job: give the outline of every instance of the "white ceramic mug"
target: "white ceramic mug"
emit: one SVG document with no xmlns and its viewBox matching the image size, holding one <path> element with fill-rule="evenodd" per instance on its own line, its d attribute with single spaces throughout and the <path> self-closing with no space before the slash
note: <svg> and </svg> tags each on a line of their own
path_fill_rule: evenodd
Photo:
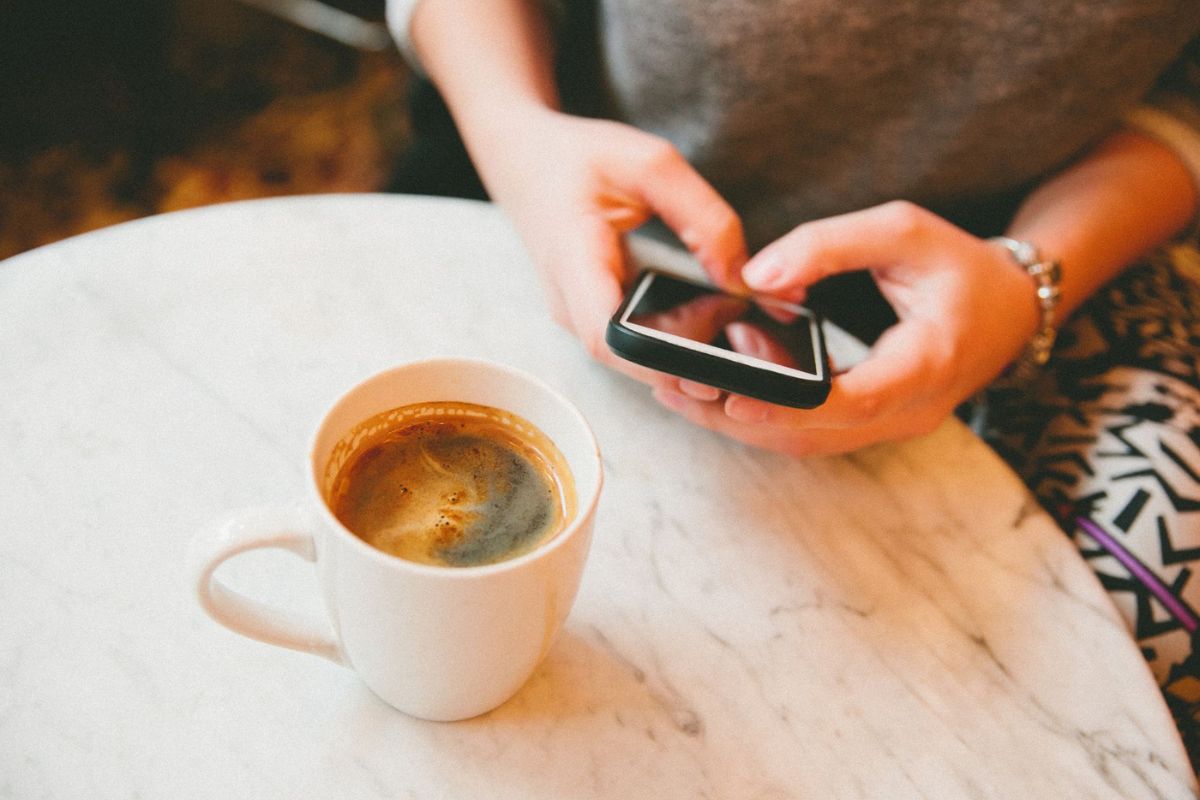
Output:
<svg viewBox="0 0 1200 800">
<path fill-rule="evenodd" d="M 543 659 L 573 602 L 587 555 L 603 474 L 595 437 L 577 409 L 544 383 L 520 371 L 485 361 L 449 357 L 406 364 L 368 379 L 337 400 L 316 431 L 310 453 L 308 497 L 295 507 L 249 510 L 198 534 L 191 545 L 190 573 L 200 604 L 215 620 L 238 633 L 269 643 L 319 655 L 356 671 L 371 690 L 397 709 L 419 718 L 448 721 L 472 717 L 493 709 L 515 693 Z M 442 567 L 409 562 L 372 548 L 341 525 L 326 505 L 326 466 L 336 446 L 358 423 L 396 407 L 428 401 L 458 401 L 500 408 L 530 420 L 559 447 L 572 473 L 577 494 L 576 515 L 560 533 L 531 552 L 500 563 L 469 567 Z M 223 562 L 244 551 L 280 547 L 315 562 L 332 629 L 260 602 L 229 588 L 215 572 Z"/>
</svg>

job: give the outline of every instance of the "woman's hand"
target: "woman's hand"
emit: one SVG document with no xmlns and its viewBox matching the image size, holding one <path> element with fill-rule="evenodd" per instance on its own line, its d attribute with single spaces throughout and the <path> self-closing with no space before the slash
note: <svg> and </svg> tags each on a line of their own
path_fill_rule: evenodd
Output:
<svg viewBox="0 0 1200 800">
<path fill-rule="evenodd" d="M 571 116 L 562 112 L 553 68 L 554 36 L 541 4 L 520 0 L 494 0 L 472 4 L 471 13 L 463 15 L 460 2 L 423 0 L 412 13 L 408 30 L 414 50 L 448 104 L 486 189 L 514 222 L 538 268 L 553 317 L 580 338 L 595 358 L 657 386 L 667 378 L 612 356 L 603 341 L 608 319 L 619 304 L 628 271 L 622 236 L 655 215 L 664 220 L 721 286 L 741 288 L 739 272 L 746 258 L 740 218 L 666 140 L 617 122 Z"/>
<path fill-rule="evenodd" d="M 797 455 L 845 452 L 885 440 L 906 438 L 932 431 L 965 399 L 996 377 L 1020 353 L 1040 322 L 1032 281 L 1001 246 L 976 238 L 932 213 L 910 203 L 897 201 L 861 211 L 804 224 L 765 248 L 747 263 L 742 275 L 751 290 L 802 303 L 807 287 L 830 274 L 869 268 L 900 321 L 884 333 L 861 363 L 833 379 L 831 394 L 822 406 L 809 410 L 792 409 L 737 395 L 720 396 L 661 386 L 654 391 L 659 401 L 692 421 L 750 444 Z"/>
<path fill-rule="evenodd" d="M 718 284 L 743 290 L 739 272 L 747 257 L 740 219 L 733 210 L 667 141 L 620 123 L 576 117 L 535 105 L 510 111 L 503 125 L 491 126 L 493 137 L 473 140 L 474 157 L 489 192 L 515 223 L 541 275 L 549 307 L 556 321 L 582 339 L 592 357 L 654 386 L 679 385 L 676 380 L 612 356 L 603 340 L 607 322 L 620 302 L 630 275 L 622 236 L 657 215 L 678 235 Z"/>
<path fill-rule="evenodd" d="M 905 202 L 802 225 L 758 255 L 744 273 L 753 288 L 795 298 L 824 274 L 869 267 L 901 317 L 862 363 L 836 379 L 827 404 L 812 411 L 787 410 L 636 368 L 609 356 L 602 339 L 607 318 L 618 303 L 626 269 L 619 236 L 653 214 L 665 219 L 721 286 L 736 287 L 745 256 L 740 221 L 725 202 L 663 140 L 619 124 L 560 114 L 553 67 L 553 35 L 540 5 L 517 0 L 489 0 L 465 15 L 453 0 L 423 0 L 414 10 L 408 28 L 415 51 L 445 97 L 489 191 L 512 216 L 541 270 L 555 317 L 581 337 L 596 357 L 652 383 L 663 401 L 701 423 L 755 444 L 796 453 L 836 452 L 932 429 L 962 400 L 999 373 L 1036 330 L 1038 313 L 1029 279 L 1000 250 Z M 1186 164 L 1173 150 L 1144 135 L 1119 130 L 1030 193 L 1009 227 L 1009 236 L 1031 241 L 1066 264 L 1059 307 L 1063 317 L 1133 259 L 1179 231 L 1195 215 L 1197 191 Z"/>
</svg>

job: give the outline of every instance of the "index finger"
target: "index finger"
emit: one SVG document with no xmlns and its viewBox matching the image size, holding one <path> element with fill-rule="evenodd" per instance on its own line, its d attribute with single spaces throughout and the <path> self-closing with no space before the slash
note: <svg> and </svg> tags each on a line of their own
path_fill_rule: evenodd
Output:
<svg viewBox="0 0 1200 800">
<path fill-rule="evenodd" d="M 741 269 L 747 258 L 747 251 L 740 217 L 712 186 L 669 144 L 663 142 L 647 150 L 646 158 L 625 165 L 624 181 L 638 193 L 642 201 L 658 215 L 696 258 L 717 285 L 739 293 L 747 292 L 747 288 L 741 277 Z"/>
<path fill-rule="evenodd" d="M 753 290 L 799 301 L 810 286 L 832 275 L 864 269 L 888 268 L 912 260 L 912 256 L 924 248 L 927 231 L 953 226 L 924 209 L 904 201 L 894 201 L 877 206 L 803 223 L 759 251 L 745 266 L 744 277 Z"/>
</svg>

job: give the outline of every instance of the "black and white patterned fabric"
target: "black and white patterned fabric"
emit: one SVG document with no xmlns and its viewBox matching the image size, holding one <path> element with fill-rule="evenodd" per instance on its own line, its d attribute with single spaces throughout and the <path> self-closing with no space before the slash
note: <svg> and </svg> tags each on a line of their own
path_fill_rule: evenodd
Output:
<svg viewBox="0 0 1200 800">
<path fill-rule="evenodd" d="M 1122 613 L 1165 694 L 1195 766 L 1200 766 L 1200 492 L 1200 251 L 1191 245 L 1175 245 L 1126 271 L 1079 310 L 1062 330 L 1050 366 L 1029 388 L 994 388 L 988 392 L 985 437 L 1020 474 L 1037 497 L 1073 539 Z"/>
</svg>

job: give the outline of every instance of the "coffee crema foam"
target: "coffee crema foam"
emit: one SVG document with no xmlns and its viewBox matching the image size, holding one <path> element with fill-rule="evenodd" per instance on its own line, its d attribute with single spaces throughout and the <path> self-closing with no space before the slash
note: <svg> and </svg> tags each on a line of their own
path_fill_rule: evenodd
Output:
<svg viewBox="0 0 1200 800">
<path fill-rule="evenodd" d="M 329 484 L 327 500 L 336 518 L 353 533 L 378 550 L 415 562 L 456 567 L 495 563 L 527 553 L 557 534 L 574 515 L 575 491 L 565 459 L 548 437 L 523 418 L 500 409 L 460 402 L 431 402 L 393 409 L 361 423 L 340 443 L 335 475 Z"/>
</svg>

